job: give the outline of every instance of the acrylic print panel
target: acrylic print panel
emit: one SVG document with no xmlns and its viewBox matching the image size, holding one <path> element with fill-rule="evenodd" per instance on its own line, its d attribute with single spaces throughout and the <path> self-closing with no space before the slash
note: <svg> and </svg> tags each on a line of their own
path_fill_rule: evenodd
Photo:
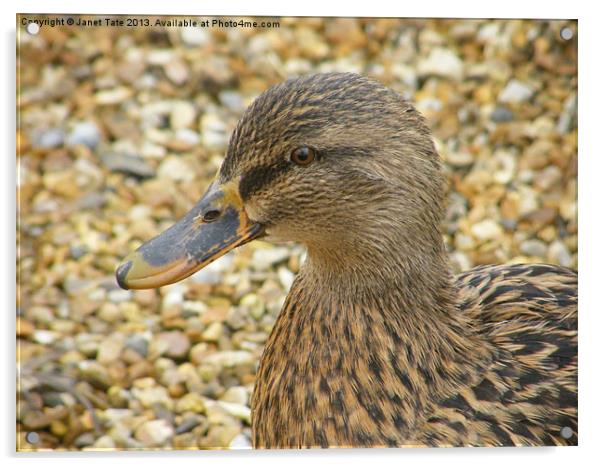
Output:
<svg viewBox="0 0 602 466">
<path fill-rule="evenodd" d="M 577 445 L 576 326 L 577 212 L 577 22 L 565 20 L 148 17 L 21 14 L 17 16 L 18 150 L 17 450 L 24 451 L 252 448 Z"/>
</svg>

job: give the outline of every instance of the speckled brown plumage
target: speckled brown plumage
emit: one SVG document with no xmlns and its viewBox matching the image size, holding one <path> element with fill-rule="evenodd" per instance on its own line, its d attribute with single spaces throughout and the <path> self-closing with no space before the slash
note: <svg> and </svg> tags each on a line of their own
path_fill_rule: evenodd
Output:
<svg viewBox="0 0 602 466">
<path fill-rule="evenodd" d="M 252 403 L 253 445 L 258 448 L 313 447 L 565 445 L 577 444 L 577 273 L 552 265 L 507 265 L 480 267 L 455 277 L 451 273 L 440 229 L 444 211 L 445 181 L 440 160 L 423 117 L 396 93 L 369 79 L 349 73 L 334 73 L 291 79 L 264 92 L 245 112 L 232 136 L 225 161 L 208 196 L 194 208 L 200 211 L 223 208 L 210 199 L 221 196 L 242 213 L 238 234 L 245 240 L 261 231 L 269 241 L 297 241 L 307 246 L 307 258 L 294 282 L 261 357 Z M 124 286 L 172 281 L 170 259 L 153 252 L 154 239 L 118 268 L 117 278 Z M 185 258 L 172 261 L 185 275 L 198 266 L 195 251 L 186 251 Z M 316 155 L 310 164 L 295 164 L 290 155 L 300 147 Z M 201 228 L 220 240 L 218 222 Z M 214 258 L 209 254 L 200 267 Z"/>
</svg>

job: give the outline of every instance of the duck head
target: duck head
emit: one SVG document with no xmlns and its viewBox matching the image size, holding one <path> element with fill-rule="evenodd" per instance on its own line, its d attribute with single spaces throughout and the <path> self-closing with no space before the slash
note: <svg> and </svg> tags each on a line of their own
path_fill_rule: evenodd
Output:
<svg viewBox="0 0 602 466">
<path fill-rule="evenodd" d="M 424 120 L 412 106 L 393 91 L 370 79 L 352 73 L 328 73 L 286 80 L 262 93 L 244 113 L 231 136 L 226 157 L 216 178 L 200 201 L 176 224 L 129 255 L 116 271 L 117 281 L 124 288 L 153 288 L 176 282 L 190 275 L 232 249 L 260 237 L 275 241 L 294 241 L 307 245 L 309 258 L 336 271 L 403 260 L 420 267 L 420 262 L 443 253 L 439 224 L 443 213 L 444 180 L 439 159 Z"/>
</svg>

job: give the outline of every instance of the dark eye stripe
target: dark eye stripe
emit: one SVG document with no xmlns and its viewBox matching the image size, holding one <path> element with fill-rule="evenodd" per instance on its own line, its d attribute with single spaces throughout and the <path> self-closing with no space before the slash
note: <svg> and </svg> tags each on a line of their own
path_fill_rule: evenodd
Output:
<svg viewBox="0 0 602 466">
<path fill-rule="evenodd" d="M 292 166 L 290 162 L 282 159 L 277 161 L 273 164 L 254 167 L 242 175 L 239 185 L 239 192 L 242 199 L 246 200 L 253 194 L 265 188 L 286 173 Z"/>
</svg>

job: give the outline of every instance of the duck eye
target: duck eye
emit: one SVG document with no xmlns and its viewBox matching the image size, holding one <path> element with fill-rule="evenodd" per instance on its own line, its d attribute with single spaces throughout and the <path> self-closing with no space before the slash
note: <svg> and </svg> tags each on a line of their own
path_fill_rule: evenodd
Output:
<svg viewBox="0 0 602 466">
<path fill-rule="evenodd" d="M 291 153 L 291 161 L 300 166 L 306 166 L 312 163 L 315 159 L 315 153 L 314 149 L 306 146 L 301 147 L 297 148 Z"/>
</svg>

